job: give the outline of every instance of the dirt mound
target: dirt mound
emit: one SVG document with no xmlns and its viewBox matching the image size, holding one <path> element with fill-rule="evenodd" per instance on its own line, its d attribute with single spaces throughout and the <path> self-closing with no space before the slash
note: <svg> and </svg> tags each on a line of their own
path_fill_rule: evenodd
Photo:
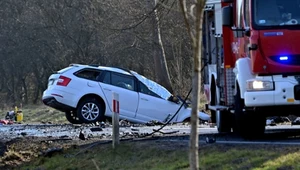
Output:
<svg viewBox="0 0 300 170">
<path fill-rule="evenodd" d="M 22 164 L 28 162 L 32 161 L 34 158 L 48 156 L 48 157 L 54 154 L 63 152 L 66 149 L 95 142 L 94 140 L 66 140 L 61 138 L 43 137 L 20 137 L 6 142 L 0 141 L 0 169 L 2 170 L 11 169 L 15 169 Z"/>
<path fill-rule="evenodd" d="M 7 150 L 7 145 L 6 147 L 5 143 L 0 141 L 0 157 L 4 156 L 4 154 Z"/>
</svg>

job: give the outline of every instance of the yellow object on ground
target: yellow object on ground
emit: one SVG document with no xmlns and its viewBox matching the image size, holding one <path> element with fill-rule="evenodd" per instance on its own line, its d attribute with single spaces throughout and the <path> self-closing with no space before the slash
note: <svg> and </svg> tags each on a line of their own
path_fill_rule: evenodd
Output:
<svg viewBox="0 0 300 170">
<path fill-rule="evenodd" d="M 16 121 L 19 122 L 23 121 L 23 115 L 22 111 L 17 111 L 16 116 Z"/>
</svg>

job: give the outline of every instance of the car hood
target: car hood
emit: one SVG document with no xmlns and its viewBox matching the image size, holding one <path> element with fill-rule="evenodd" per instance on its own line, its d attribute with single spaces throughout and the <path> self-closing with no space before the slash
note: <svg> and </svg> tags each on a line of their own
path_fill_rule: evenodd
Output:
<svg viewBox="0 0 300 170">
<path fill-rule="evenodd" d="M 164 99 L 168 100 L 171 95 L 172 95 L 167 89 L 155 82 L 141 75 L 136 72 L 132 71 L 130 71 L 132 74 L 133 75 L 140 81 L 150 89 L 148 90 L 150 90 L 158 95 Z"/>
</svg>

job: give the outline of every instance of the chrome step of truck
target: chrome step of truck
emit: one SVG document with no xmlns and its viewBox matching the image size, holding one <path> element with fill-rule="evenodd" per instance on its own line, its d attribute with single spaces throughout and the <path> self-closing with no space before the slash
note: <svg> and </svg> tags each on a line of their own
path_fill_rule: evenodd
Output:
<svg viewBox="0 0 300 170">
<path fill-rule="evenodd" d="M 208 109 L 211 110 L 217 111 L 218 110 L 223 111 L 224 110 L 228 110 L 229 108 L 230 107 L 219 105 L 213 105 L 215 106 L 208 105 Z"/>
</svg>

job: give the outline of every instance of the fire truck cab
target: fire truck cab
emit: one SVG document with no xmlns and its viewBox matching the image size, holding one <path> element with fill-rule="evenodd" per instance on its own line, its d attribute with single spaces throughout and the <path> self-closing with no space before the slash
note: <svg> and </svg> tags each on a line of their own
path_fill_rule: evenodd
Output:
<svg viewBox="0 0 300 170">
<path fill-rule="evenodd" d="M 207 109 L 211 111 L 212 122 L 216 124 L 219 132 L 229 132 L 232 130 L 243 136 L 258 136 L 264 134 L 266 122 L 266 117 L 273 116 L 277 116 L 300 115 L 300 0 L 206 0 L 206 4 L 204 9 L 203 30 L 203 57 L 202 62 L 204 69 L 202 75 L 204 83 L 204 91 L 208 100 Z"/>
</svg>

